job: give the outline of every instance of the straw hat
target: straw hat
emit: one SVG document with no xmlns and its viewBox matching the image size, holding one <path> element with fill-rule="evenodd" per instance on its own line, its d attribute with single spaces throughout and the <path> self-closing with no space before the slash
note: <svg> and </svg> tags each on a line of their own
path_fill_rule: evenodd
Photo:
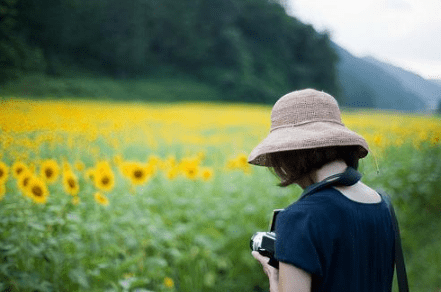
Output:
<svg viewBox="0 0 441 292">
<path fill-rule="evenodd" d="M 367 142 L 359 135 L 345 127 L 341 120 L 341 114 L 336 100 L 330 95 L 324 92 L 311 89 L 305 89 L 286 94 L 277 101 L 273 107 L 271 114 L 271 130 L 267 137 L 253 149 L 248 158 L 248 162 L 252 164 L 264 166 L 270 166 L 265 154 L 291 150 L 309 149 L 333 146 L 347 146 L 358 145 L 358 157 L 362 158 L 366 156 L 369 150 Z"/>
</svg>

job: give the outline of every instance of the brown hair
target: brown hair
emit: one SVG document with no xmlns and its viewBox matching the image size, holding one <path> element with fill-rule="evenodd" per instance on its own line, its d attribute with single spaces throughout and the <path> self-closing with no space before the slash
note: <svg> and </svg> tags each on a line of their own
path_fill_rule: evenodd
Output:
<svg viewBox="0 0 441 292">
<path fill-rule="evenodd" d="M 288 186 L 294 183 L 304 176 L 311 172 L 320 168 L 327 163 L 342 159 L 347 165 L 356 169 L 358 168 L 358 162 L 359 158 L 357 154 L 359 150 L 359 146 L 334 146 L 332 147 L 324 147 L 320 148 L 296 150 L 276 152 L 267 154 L 267 158 L 272 166 L 271 169 L 274 174 L 279 177 L 281 181 L 279 186 L 284 187 Z"/>
</svg>

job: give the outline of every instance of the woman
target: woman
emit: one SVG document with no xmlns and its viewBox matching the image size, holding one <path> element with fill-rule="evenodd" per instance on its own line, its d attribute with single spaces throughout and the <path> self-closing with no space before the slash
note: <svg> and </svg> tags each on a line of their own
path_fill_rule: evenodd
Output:
<svg viewBox="0 0 441 292">
<path fill-rule="evenodd" d="M 248 163 L 272 168 L 281 181 L 280 186 L 297 184 L 305 190 L 301 198 L 278 214 L 276 226 L 275 258 L 280 262 L 278 270 L 268 264 L 268 259 L 253 250 L 253 256 L 261 263 L 270 283 L 270 290 L 283 292 L 288 291 L 391 291 L 394 267 L 394 234 L 388 207 L 379 194 L 358 179 L 349 183 L 343 182 L 314 191 L 310 189 L 331 176 L 343 173 L 347 168 L 358 169 L 358 160 L 367 156 L 369 149 L 367 143 L 362 137 L 346 128 L 342 123 L 337 101 L 329 94 L 312 89 L 307 89 L 289 93 L 278 100 L 272 109 L 270 134 L 249 154 Z"/>
</svg>

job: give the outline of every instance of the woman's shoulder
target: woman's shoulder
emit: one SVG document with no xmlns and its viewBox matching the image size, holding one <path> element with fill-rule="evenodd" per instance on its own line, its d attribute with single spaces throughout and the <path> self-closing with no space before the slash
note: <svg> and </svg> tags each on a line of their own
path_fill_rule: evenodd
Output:
<svg viewBox="0 0 441 292">
<path fill-rule="evenodd" d="M 304 197 L 301 196 L 298 200 L 288 207 L 293 210 L 302 209 L 317 209 L 337 207 L 341 205 L 338 191 L 330 187 L 328 187 L 308 195 Z"/>
<path fill-rule="evenodd" d="M 352 186 L 339 186 L 333 187 L 336 189 L 343 195 L 347 198 L 357 203 L 370 204 L 380 203 L 382 200 L 381 196 L 373 189 L 361 182 L 359 182 Z"/>
<path fill-rule="evenodd" d="M 382 202 L 381 196 L 374 190 L 362 184 L 361 186 L 354 189 L 346 189 L 338 187 L 325 188 L 310 195 L 300 199 L 293 203 L 284 210 L 284 215 L 293 215 L 314 218 L 322 218 L 326 219 L 338 217 L 342 217 L 346 213 L 351 214 L 356 209 L 364 207 L 370 208 L 377 205 Z"/>
<path fill-rule="evenodd" d="M 336 214 L 340 214 L 346 206 L 340 202 L 342 199 L 337 197 L 342 195 L 339 195 L 337 191 L 331 188 L 327 188 L 319 191 L 304 198 L 300 198 L 300 199 L 284 209 L 283 216 L 292 216 L 317 219 L 318 218 L 328 219 Z"/>
</svg>

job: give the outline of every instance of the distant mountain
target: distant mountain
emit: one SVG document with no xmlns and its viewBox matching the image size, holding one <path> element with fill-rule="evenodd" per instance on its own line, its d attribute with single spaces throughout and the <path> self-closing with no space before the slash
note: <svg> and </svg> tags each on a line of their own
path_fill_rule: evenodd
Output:
<svg viewBox="0 0 441 292">
<path fill-rule="evenodd" d="M 343 92 L 343 99 L 340 105 L 350 107 L 363 107 L 404 111 L 415 112 L 426 111 L 430 108 L 428 103 L 419 95 L 403 86 L 401 79 L 399 78 L 379 64 L 373 62 L 362 58 L 357 58 L 341 47 L 334 43 L 332 44 L 340 59 L 337 68 L 340 81 Z"/>
<path fill-rule="evenodd" d="M 378 66 L 384 70 L 397 78 L 405 89 L 415 94 L 425 101 L 428 105 L 431 110 L 435 109 L 438 105 L 439 101 L 441 98 L 441 80 L 427 80 L 420 76 L 414 73 L 405 70 L 387 63 L 382 62 L 374 58 L 370 57 L 365 57 L 363 59 L 373 64 Z"/>
<path fill-rule="evenodd" d="M 441 85 L 441 79 L 430 79 L 430 81 L 436 84 Z"/>
</svg>

